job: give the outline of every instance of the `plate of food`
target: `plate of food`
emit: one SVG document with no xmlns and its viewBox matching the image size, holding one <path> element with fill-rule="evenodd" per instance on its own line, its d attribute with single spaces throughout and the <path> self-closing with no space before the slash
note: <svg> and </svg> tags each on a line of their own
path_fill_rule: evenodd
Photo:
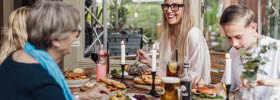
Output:
<svg viewBox="0 0 280 100">
<path fill-rule="evenodd" d="M 92 78 L 88 75 L 86 73 L 83 69 L 79 68 L 75 68 L 77 69 L 66 71 L 65 70 L 64 75 L 67 83 L 69 87 L 80 87 L 85 83 L 91 80 L 89 79 Z"/>
<path fill-rule="evenodd" d="M 100 79 L 100 80 L 99 84 L 105 87 L 110 91 L 125 90 L 126 90 L 126 86 L 120 82 L 114 80 L 104 78 Z"/>
<path fill-rule="evenodd" d="M 115 69 L 111 70 L 111 72 L 112 78 L 121 79 L 122 77 L 122 70 L 120 69 Z M 134 78 L 134 76 L 129 75 L 127 71 L 124 71 L 124 78 L 126 79 L 133 80 Z"/>
<path fill-rule="evenodd" d="M 144 71 L 144 65 L 139 63 L 134 63 L 136 64 L 130 65 L 131 66 L 126 65 L 124 73 L 124 78 L 126 79 L 133 80 L 135 77 L 140 76 L 141 76 Z M 122 78 L 122 70 L 120 69 L 113 69 L 111 72 L 112 77 L 115 78 L 119 79 Z"/>
<path fill-rule="evenodd" d="M 193 96 L 192 94 L 192 96 L 193 100 L 225 100 L 226 96 L 225 95 L 224 90 L 218 90 L 215 86 L 211 85 L 200 85 L 202 86 L 198 86 L 196 89 L 192 89 Z"/>
<path fill-rule="evenodd" d="M 154 100 L 155 98 L 149 95 L 143 94 L 130 93 L 126 93 L 122 91 L 114 91 L 113 93 L 112 91 L 109 97 L 102 98 L 104 99 L 109 100 Z"/>
<path fill-rule="evenodd" d="M 134 83 L 136 84 L 133 84 L 134 87 L 147 90 L 151 90 L 152 80 L 152 75 L 144 75 L 134 78 Z M 160 87 L 161 81 L 161 80 L 157 75 L 155 78 L 155 86 L 156 90 L 161 90 L 162 88 Z"/>
<path fill-rule="evenodd" d="M 145 69 L 145 65 L 140 63 L 141 62 L 136 62 L 138 63 L 133 64 L 129 67 L 127 71 L 129 75 L 134 76 L 141 76 Z"/>
<path fill-rule="evenodd" d="M 102 99 L 106 100 L 131 100 L 131 96 L 130 96 L 123 91 L 115 91 L 111 92 L 109 97 L 105 97 L 101 99 L 104 100 Z"/>
</svg>

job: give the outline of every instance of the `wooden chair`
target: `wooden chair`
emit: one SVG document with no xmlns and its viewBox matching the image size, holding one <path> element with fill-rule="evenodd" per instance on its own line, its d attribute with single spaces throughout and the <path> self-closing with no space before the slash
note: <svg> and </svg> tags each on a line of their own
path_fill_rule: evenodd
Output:
<svg viewBox="0 0 280 100">
<path fill-rule="evenodd" d="M 216 64 L 211 64 L 211 72 L 210 70 L 211 78 L 211 83 L 213 84 L 220 83 L 223 76 L 223 74 L 225 70 L 225 66 Z"/>
</svg>

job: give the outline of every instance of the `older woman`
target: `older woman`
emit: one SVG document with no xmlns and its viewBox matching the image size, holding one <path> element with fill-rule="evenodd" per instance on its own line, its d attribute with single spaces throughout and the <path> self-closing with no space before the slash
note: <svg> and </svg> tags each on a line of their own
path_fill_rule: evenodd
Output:
<svg viewBox="0 0 280 100">
<path fill-rule="evenodd" d="M 41 100 L 70 100 L 74 99 L 65 81 L 64 77 L 57 64 L 64 56 L 70 52 L 70 48 L 73 41 L 78 37 L 80 33 L 80 29 L 78 28 L 78 24 L 80 20 L 79 13 L 75 8 L 62 2 L 56 1 L 49 1 L 51 2 L 40 3 L 36 4 L 28 16 L 26 24 L 27 24 L 28 41 L 25 45 L 23 49 L 11 53 L 2 64 L 0 68 L 0 74 L 1 78 L 0 87 L 1 88 L 0 95 L 0 100 L 34 100 L 32 99 Z M 75 97 L 80 97 L 80 99 L 84 99 L 99 98 L 108 94 L 109 94 L 108 90 L 103 87 L 97 86 L 87 91 L 75 95 Z"/>
</svg>

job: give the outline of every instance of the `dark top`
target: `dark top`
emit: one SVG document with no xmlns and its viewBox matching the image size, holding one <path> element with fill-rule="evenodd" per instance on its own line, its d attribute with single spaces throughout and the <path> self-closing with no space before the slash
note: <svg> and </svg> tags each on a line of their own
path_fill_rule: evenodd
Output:
<svg viewBox="0 0 280 100">
<path fill-rule="evenodd" d="M 62 89 L 61 88 L 57 83 L 47 72 L 40 64 L 30 64 L 15 62 L 12 58 L 13 52 L 11 55 L 7 57 L 0 67 L 0 100 L 65 100 Z"/>
</svg>

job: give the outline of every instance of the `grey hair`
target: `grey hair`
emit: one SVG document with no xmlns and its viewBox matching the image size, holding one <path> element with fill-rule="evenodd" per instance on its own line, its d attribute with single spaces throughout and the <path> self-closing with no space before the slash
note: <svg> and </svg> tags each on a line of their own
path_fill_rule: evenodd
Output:
<svg viewBox="0 0 280 100">
<path fill-rule="evenodd" d="M 43 3 L 51 1 L 64 1 L 62 0 L 36 0 L 35 3 L 35 4 L 38 3 Z"/>
<path fill-rule="evenodd" d="M 40 3 L 36 3 L 32 9 L 32 10 L 27 19 L 26 24 L 27 24 L 28 42 L 32 43 L 37 49 L 41 49 L 46 50 L 52 46 L 52 41 L 54 40 L 58 40 L 63 39 L 70 34 L 71 31 L 75 30 L 77 26 L 80 21 L 80 18 L 79 11 L 70 5 L 67 4 L 60 1 L 47 1 L 49 2 Z"/>
</svg>

